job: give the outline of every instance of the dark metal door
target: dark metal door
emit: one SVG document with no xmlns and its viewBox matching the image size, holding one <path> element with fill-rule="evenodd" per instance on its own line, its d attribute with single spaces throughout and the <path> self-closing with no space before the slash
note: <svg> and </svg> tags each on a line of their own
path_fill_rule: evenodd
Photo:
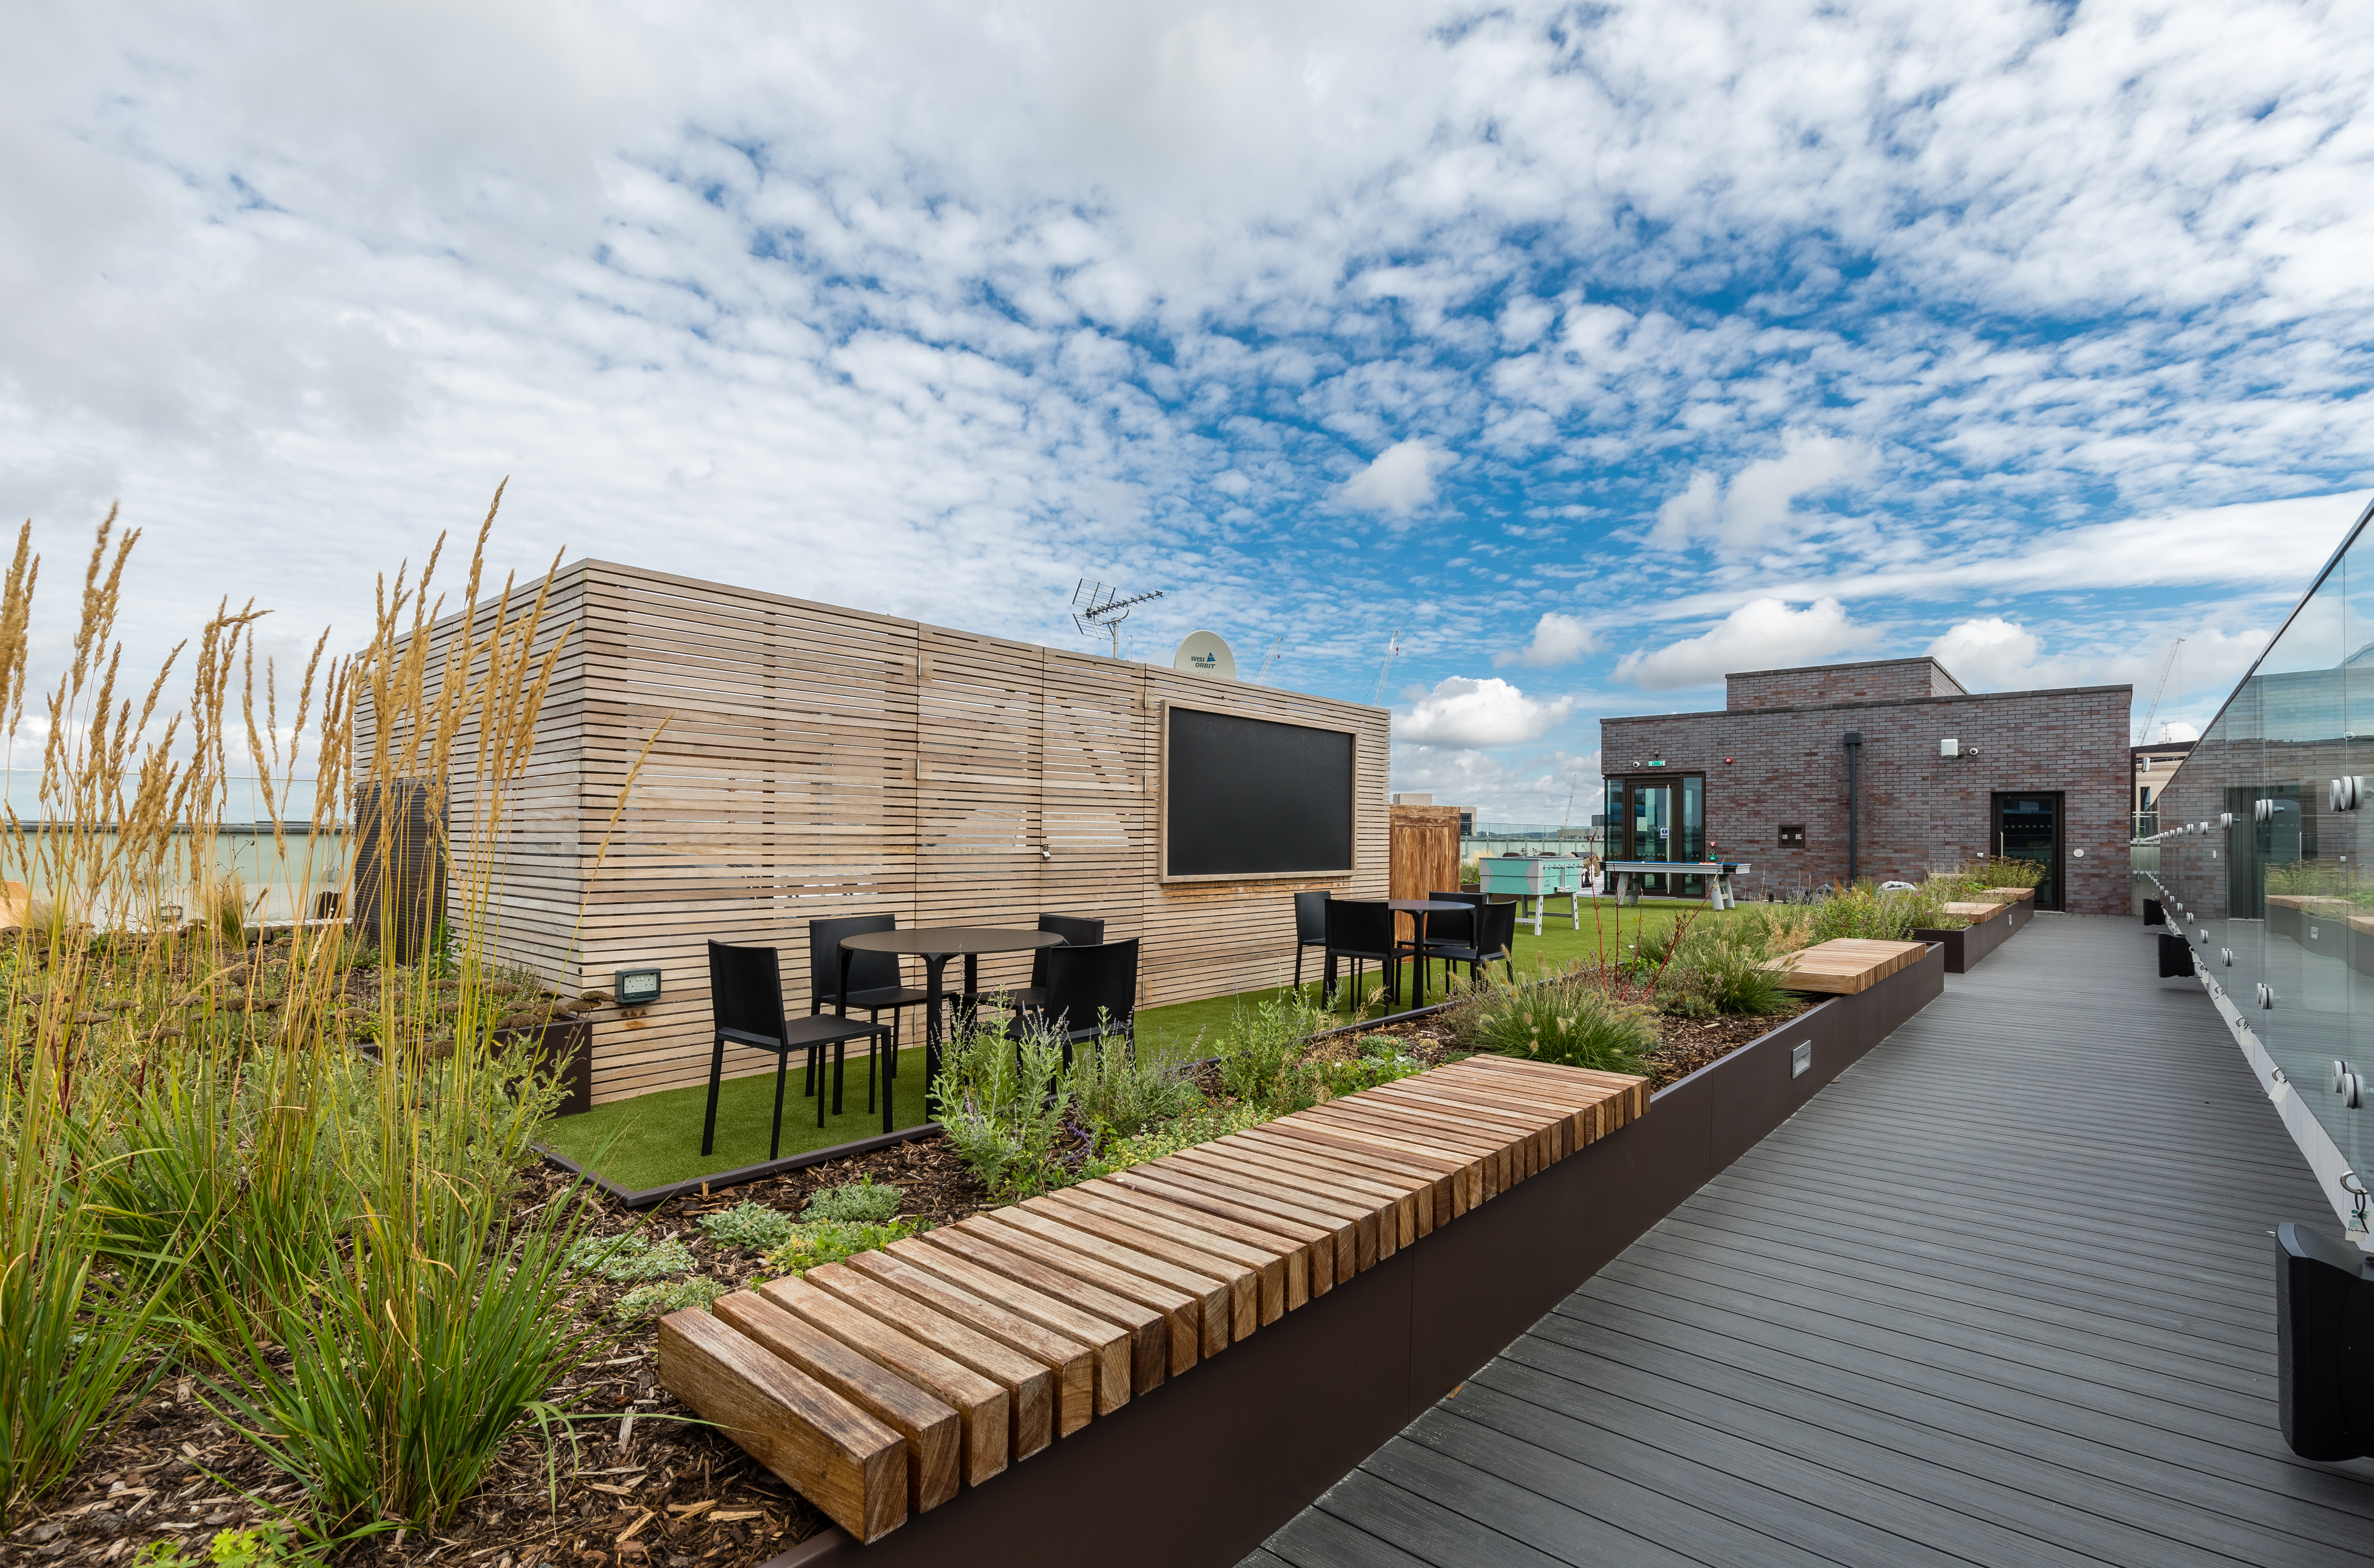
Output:
<svg viewBox="0 0 2374 1568">
<path fill-rule="evenodd" d="M 2037 885 L 2035 905 L 2039 909 L 2063 909 L 2063 847 L 2061 827 L 2063 798 L 2060 792 L 1996 793 L 1993 800 L 1995 853 L 2002 858 L 2032 860 L 2044 867 L 2043 880 Z"/>
</svg>

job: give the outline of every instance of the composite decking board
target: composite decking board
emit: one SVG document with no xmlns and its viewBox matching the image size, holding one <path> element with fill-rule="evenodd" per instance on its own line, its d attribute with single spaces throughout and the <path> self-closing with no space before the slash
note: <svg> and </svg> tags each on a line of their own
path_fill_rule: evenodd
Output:
<svg viewBox="0 0 2374 1568">
<path fill-rule="evenodd" d="M 1669 1447 L 1679 1461 L 1703 1464 L 1803 1496 L 1832 1487 L 1836 1476 L 1858 1485 L 1857 1514 L 1929 1539 L 1953 1539 L 1975 1520 L 1992 1529 L 2051 1543 L 2051 1557 L 2211 1568 L 2235 1560 L 2252 1561 L 2247 1542 L 2264 1539 L 2264 1532 L 2156 1494 L 2073 1473 L 2051 1456 L 1951 1443 L 1896 1412 L 1862 1433 L 1823 1410 L 1777 1410 L 1778 1400 L 1757 1402 L 1750 1391 L 1710 1394 L 1683 1381 L 1628 1368 L 1605 1358 L 1580 1357 L 1593 1363 L 1578 1374 L 1570 1365 L 1555 1408 Z M 1730 1431 L 1720 1426 L 1740 1409 L 1755 1410 L 1767 1419 Z M 1980 1556 L 1987 1562 L 2009 1561 L 2014 1548 L 1997 1539 Z M 1507 1363 L 1498 1363 L 1477 1381 L 1502 1387 Z M 2298 1561 L 2341 1568 L 2331 1552 L 2317 1552 Z M 2201 1534 L 2219 1536 L 2222 1554 L 2194 1545 Z M 1538 1397 L 1558 1380 L 1547 1373 L 1530 1388 Z M 1788 1441 L 1777 1444 L 1768 1433 L 1785 1418 Z M 1882 1486 L 1859 1479 L 1884 1470 Z M 1932 1509 L 1961 1518 L 1935 1518 Z"/>
<path fill-rule="evenodd" d="M 1576 1511 L 1484 1469 L 1404 1435 L 1392 1439 L 1362 1470 L 1440 1504 L 1446 1502 L 1473 1535 L 1494 1532 L 1503 1539 L 1589 1568 L 1639 1568 L 1642 1565 L 1677 1565 L 1700 1562 L 1654 1540 L 1604 1523 L 1579 1531 Z"/>
<path fill-rule="evenodd" d="M 1885 1265 L 1868 1265 L 1836 1252 L 1826 1253 L 1819 1266 L 1809 1266 L 1730 1240 L 1698 1242 L 1674 1235 L 1643 1243 L 1661 1267 L 1702 1278 L 1746 1276 L 1786 1289 L 1817 1287 L 1826 1281 L 1842 1298 L 1919 1316 L 1923 1321 L 1995 1333 L 2015 1343 L 2030 1340 L 2170 1376 L 2254 1394 L 2275 1371 L 2274 1360 L 2256 1346 L 2239 1346 L 2200 1335 L 2182 1326 L 2089 1314 L 2044 1294 L 2018 1295 L 1973 1285 L 1957 1293 L 1918 1289 Z M 2165 1351 L 2179 1350 L 2183 1363 L 2170 1367 Z"/>
<path fill-rule="evenodd" d="M 1626 1339 L 1590 1351 L 1530 1340 L 1475 1379 L 1460 1399 L 1471 1419 L 1479 1419 L 1478 1390 L 1502 1391 L 1546 1413 L 1522 1423 L 1521 1434 L 1550 1442 L 1560 1417 L 1639 1436 L 1644 1408 L 1686 1421 L 1722 1420 L 1733 1401 L 1839 1438 L 1877 1445 L 1939 1467 L 1950 1476 L 1980 1476 L 2082 1511 L 2121 1519 L 2149 1534 L 2174 1523 L 2182 1539 L 2250 1556 L 2245 1542 L 2264 1532 L 2251 1524 L 2268 1500 L 2264 1490 L 2212 1473 L 2185 1472 L 2180 1489 L 2169 1489 L 2170 1470 L 2112 1449 L 2067 1441 L 2050 1443 L 2050 1459 L 2039 1454 L 2036 1430 L 1944 1403 L 1910 1406 L 1893 1397 L 1883 1409 L 1855 1398 L 1851 1387 L 1804 1388 L 1729 1366 L 1715 1374 L 1686 1355 Z M 2293 1537 L 2312 1541 L 2362 1527 L 2363 1519 L 2327 1508 L 2303 1509 Z M 2321 1548 L 2309 1560 L 2332 1561 Z"/>
<path fill-rule="evenodd" d="M 1839 1236 L 1816 1222 L 1760 1207 L 1754 1214 L 1763 1234 L 1822 1258 L 1821 1267 L 1863 1267 L 1878 1279 L 1907 1269 L 1932 1271 L 1933 1286 L 1949 1286 L 1968 1298 L 1979 1292 L 1990 1299 L 2050 1304 L 2099 1321 L 2116 1321 L 2157 1333 L 2179 1333 L 2242 1349 L 2260 1344 L 2257 1323 L 2224 1301 L 2167 1291 L 2107 1290 L 2064 1273 L 2026 1266 L 2022 1259 L 1917 1246 L 1916 1239 L 1873 1235 Z M 1732 1217 L 1747 1217 L 1747 1205 L 1707 1205 L 1707 1218 L 1716 1225 Z M 1675 1228 L 1679 1237 L 1708 1227 L 1692 1221 L 1687 1229 Z"/>
<path fill-rule="evenodd" d="M 1786 1494 L 1757 1487 L 1753 1497 L 1757 1528 L 1738 1523 L 1738 1479 L 1677 1459 L 1671 1452 L 1604 1427 L 1590 1431 L 1590 1443 L 1543 1441 L 1542 1418 L 1552 1412 L 1518 1405 L 1502 1422 L 1490 1420 L 1493 1391 L 1471 1381 L 1457 1401 L 1440 1407 L 1407 1430 L 1407 1441 L 1508 1480 L 1592 1520 L 1627 1515 L 1654 1526 L 1658 1539 L 1701 1562 L 1806 1568 L 1842 1558 L 1879 1568 L 1921 1564 L 1949 1568 L 1963 1561 L 1876 1529 L 1855 1530 L 1844 1517 L 1826 1518 Z M 1826 1551 L 1808 1550 L 1800 1538 L 1819 1541 Z M 1731 1495 L 1730 1517 L 1720 1505 L 1724 1492 Z"/>
<path fill-rule="evenodd" d="M 2153 978 L 2151 937 L 2131 920 L 2051 916 L 1969 975 L 1946 977 L 1945 993 L 1553 1311 L 1495 1362 L 1264 1546 L 1296 1568 L 1332 1560 L 1298 1549 L 1355 1529 L 1430 1563 L 1538 1561 L 1513 1535 L 1498 1559 L 1445 1544 L 1476 1529 L 1476 1476 L 1494 1475 L 1563 1512 L 1569 1539 L 1621 1529 L 1704 1561 L 1790 1561 L 1707 1546 L 1705 1515 L 1838 1563 L 1913 1562 L 2324 1564 L 2374 1556 L 2374 1461 L 2320 1466 L 2295 1459 L 2282 1443 L 2274 1409 L 2272 1227 L 2285 1218 L 2329 1224 L 2330 1210 L 2199 987 Z M 1651 1496 L 1596 1486 L 1586 1507 L 1569 1508 L 1539 1450 L 1591 1471 L 1631 1478 Z M 1466 1468 L 1428 1481 L 1409 1466 L 1408 1449 L 1451 1433 Z M 1339 1533 L 1317 1536 L 1306 1521 L 1323 1512 Z"/>
</svg>

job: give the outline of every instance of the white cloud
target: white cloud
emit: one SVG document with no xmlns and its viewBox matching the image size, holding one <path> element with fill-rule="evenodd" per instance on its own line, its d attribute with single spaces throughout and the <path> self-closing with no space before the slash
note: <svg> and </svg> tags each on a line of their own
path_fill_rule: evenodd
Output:
<svg viewBox="0 0 2374 1568">
<path fill-rule="evenodd" d="M 1465 747 L 1506 745 L 1534 741 L 1572 715 L 1577 701 L 1569 696 L 1544 702 L 1527 696 L 1520 688 L 1497 677 L 1475 679 L 1450 676 L 1438 684 L 1405 713 L 1394 716 L 1393 731 L 1396 740 Z"/>
<path fill-rule="evenodd" d="M 1393 790 L 1432 793 L 1438 804 L 1474 808 L 1487 825 L 1588 825 L 1592 814 L 1603 811 L 1599 751 L 1579 754 L 1555 750 L 1545 754 L 1505 759 L 1471 747 L 1396 743 L 1392 750 Z"/>
<path fill-rule="evenodd" d="M 1371 463 L 1346 483 L 1341 493 L 1347 503 L 1360 509 L 1383 512 L 1396 518 L 1404 518 L 1436 497 L 1436 473 L 1453 460 L 1449 453 L 1421 439 L 1404 439 L 1385 449 Z"/>
<path fill-rule="evenodd" d="M 1651 691 L 1702 685 L 1733 673 L 1807 665 L 1871 641 L 1875 633 L 1852 624 L 1838 599 L 1825 598 L 1796 611 L 1776 597 L 1745 603 L 1707 632 L 1652 651 L 1628 653 L 1617 661 L 1615 675 Z"/>
<path fill-rule="evenodd" d="M 2193 724 L 2174 720 L 2167 720 L 2156 726 L 2161 732 L 2157 736 L 2147 739 L 2165 742 L 2197 741 L 2201 732 Z"/>
<path fill-rule="evenodd" d="M 1530 668 L 1551 668 L 1569 663 L 1601 646 L 1597 632 L 1579 618 L 1551 611 L 1538 618 L 1530 644 L 1522 649 L 1498 651 L 1494 656 L 1495 665 L 1513 664 Z"/>
<path fill-rule="evenodd" d="M 1971 691 L 2013 689 L 2019 686 L 2039 655 L 2040 640 L 2018 625 L 1997 615 L 1960 622 L 1932 641 L 1925 650 Z"/>
<path fill-rule="evenodd" d="M 113 495 L 152 547 L 129 586 L 132 624 L 168 640 L 227 592 L 276 605 L 288 627 L 367 619 L 370 577 L 516 475 L 497 551 L 525 566 L 558 546 L 1072 646 L 1062 600 L 1083 573 L 1173 591 L 1140 613 L 1147 646 L 1207 622 L 1237 635 L 1281 602 L 1360 627 L 1300 655 L 1294 678 L 1364 696 L 1407 580 L 1334 544 L 1292 559 L 1310 514 L 1337 500 L 1429 521 L 1446 560 L 1509 516 L 1588 502 L 1598 520 L 1493 559 L 1467 596 L 1428 583 L 1449 626 L 1508 613 L 1503 582 L 1571 565 L 1613 523 L 1756 554 L 1755 577 L 1675 579 L 1651 560 L 1595 590 L 1618 614 L 1711 619 L 1747 603 L 2305 581 L 2347 520 L 2315 503 L 2222 504 L 2358 486 L 2374 469 L 2372 209 L 2337 198 L 2374 172 L 2374 33 L 2328 6 L 2251 0 L 2139 18 L 2124 4 L 1939 8 L 1712 0 L 1458 7 L 1440 0 L 1163 7 L 1055 0 L 1035 8 L 499 4 L 410 9 L 126 4 L 16 8 L 0 74 L 0 514 L 36 517 L 54 562 Z M 1816 505 L 1854 478 L 1857 535 Z M 1342 485 L 1346 444 L 1386 456 Z"/>
<path fill-rule="evenodd" d="M 1788 431 L 1781 454 L 1747 462 L 1725 486 L 1711 473 L 1695 473 L 1686 488 L 1661 505 L 1650 542 L 1665 549 L 1680 548 L 1695 538 L 1710 534 L 1725 549 L 1745 549 L 1786 530 L 1799 499 L 1853 482 L 1869 474 L 1876 464 L 1876 454 L 1865 444 L 1803 430 Z"/>
<path fill-rule="evenodd" d="M 1961 546 L 1898 565 L 1760 583 L 1755 588 L 1676 596 L 1662 606 L 1668 616 L 1701 615 L 1728 608 L 1748 597 L 1876 599 L 1915 596 L 1944 598 L 1972 592 L 2055 591 L 2198 585 L 2305 588 L 2374 496 L 2374 492 L 2358 492 L 2153 512 L 2105 522 L 2034 531 L 2006 530 L 2004 546 L 1976 555 Z"/>
</svg>

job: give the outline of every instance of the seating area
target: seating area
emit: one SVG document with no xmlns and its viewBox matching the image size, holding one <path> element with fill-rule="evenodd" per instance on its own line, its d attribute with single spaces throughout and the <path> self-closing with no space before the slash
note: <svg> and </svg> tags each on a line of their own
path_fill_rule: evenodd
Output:
<svg viewBox="0 0 2374 1568">
<path fill-rule="evenodd" d="M 843 1115 L 848 1048 L 860 1046 L 865 1059 L 867 1113 L 879 1103 L 882 1133 L 898 1130 L 897 1082 L 904 1011 L 921 1009 L 925 1063 L 925 1095 L 937 1072 L 936 1050 L 947 1025 L 991 1007 L 1006 1009 L 1012 1033 L 1034 1024 L 1050 1028 L 1064 1043 L 1065 1061 L 1077 1043 L 1108 1036 L 1132 1039 L 1137 990 L 1139 940 L 1103 942 L 1104 921 L 1048 914 L 1028 932 L 974 927 L 900 930 L 893 914 L 840 917 L 811 922 L 808 932 L 810 1013 L 787 1018 L 779 954 L 774 948 L 708 942 L 712 1043 L 700 1153 L 712 1153 L 729 1046 L 769 1052 L 777 1061 L 768 1160 L 780 1155 L 788 1068 L 793 1053 L 803 1056 L 803 1097 L 814 1100 L 817 1127 L 827 1123 L 826 1074 L 829 1065 L 829 1115 Z M 984 952 L 1032 951 L 1031 985 L 1011 990 L 981 987 L 975 965 Z M 966 957 L 965 985 L 953 992 L 943 986 L 945 964 L 958 954 Z M 904 984 L 900 955 L 921 957 L 927 983 L 920 988 Z"/>
</svg>

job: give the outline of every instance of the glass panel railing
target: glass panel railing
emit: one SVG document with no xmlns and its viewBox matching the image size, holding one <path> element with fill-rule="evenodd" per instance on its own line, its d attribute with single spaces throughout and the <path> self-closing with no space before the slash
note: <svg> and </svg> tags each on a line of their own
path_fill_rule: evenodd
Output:
<svg viewBox="0 0 2374 1568">
<path fill-rule="evenodd" d="M 2186 928 L 2257 1036 L 2362 1181 L 2374 1149 L 2374 1087 L 2359 1110 L 2330 1089 L 2337 1061 L 2374 1081 L 2374 880 L 2364 862 L 2374 847 L 2374 539 L 2360 539 L 2339 556 L 2155 800 L 2154 844 L 2137 846 L 2136 870 L 2153 872 L 2187 911 Z M 2259 1005 L 2263 985 L 2274 1005 Z"/>
</svg>

